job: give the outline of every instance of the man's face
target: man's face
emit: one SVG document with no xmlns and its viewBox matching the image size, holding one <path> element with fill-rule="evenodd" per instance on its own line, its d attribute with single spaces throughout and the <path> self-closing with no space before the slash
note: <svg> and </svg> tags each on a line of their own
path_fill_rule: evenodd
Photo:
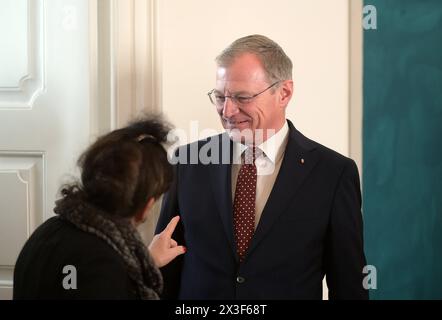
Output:
<svg viewBox="0 0 442 320">
<path fill-rule="evenodd" d="M 240 142 L 250 143 L 250 132 L 258 136 L 262 133 L 258 129 L 262 129 L 264 141 L 268 138 L 267 131 L 270 130 L 270 136 L 284 125 L 285 119 L 285 108 L 288 101 L 282 99 L 285 84 L 282 81 L 281 86 L 276 86 L 255 97 L 249 102 L 245 104 L 239 104 L 227 98 L 222 106 L 217 107 L 217 111 L 220 116 L 223 126 L 230 134 L 232 140 Z M 218 67 L 216 81 L 216 94 L 222 96 L 250 97 L 268 88 L 272 83 L 268 82 L 263 68 L 258 58 L 252 54 L 244 54 L 234 59 L 232 64 L 227 67 Z"/>
</svg>

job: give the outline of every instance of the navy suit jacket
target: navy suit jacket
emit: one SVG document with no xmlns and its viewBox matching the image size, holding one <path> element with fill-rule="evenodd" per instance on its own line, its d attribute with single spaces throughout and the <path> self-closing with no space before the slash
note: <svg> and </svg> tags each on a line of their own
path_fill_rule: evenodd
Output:
<svg viewBox="0 0 442 320">
<path fill-rule="evenodd" d="M 368 299 L 368 293 L 363 287 L 363 269 L 366 263 L 363 247 L 363 234 L 360 185 L 358 171 L 355 162 L 305 137 L 289 122 L 289 138 L 282 164 L 243 263 L 239 263 L 233 231 L 233 206 L 231 186 L 231 156 L 232 144 L 226 134 L 216 136 L 179 148 L 175 157 L 190 160 L 194 163 L 179 163 L 175 165 L 176 174 L 174 183 L 164 198 L 156 233 L 162 231 L 173 216 L 180 215 L 181 219 L 173 238 L 188 248 L 187 252 L 162 269 L 165 285 L 164 299 L 322 299 L 322 279 L 326 275 L 330 299 Z M 195 157 L 195 152 L 209 155 L 219 163 L 203 163 Z"/>
</svg>

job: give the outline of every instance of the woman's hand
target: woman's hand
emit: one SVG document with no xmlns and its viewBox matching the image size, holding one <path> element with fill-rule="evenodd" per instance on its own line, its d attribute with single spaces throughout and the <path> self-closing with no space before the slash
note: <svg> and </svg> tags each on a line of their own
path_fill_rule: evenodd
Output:
<svg viewBox="0 0 442 320">
<path fill-rule="evenodd" d="M 149 246 L 149 251 L 157 267 L 162 267 L 166 265 L 178 256 L 186 252 L 186 248 L 183 246 L 178 246 L 177 242 L 171 238 L 180 218 L 179 216 L 175 216 L 169 223 L 163 231 L 159 234 L 155 235 L 152 241 Z"/>
</svg>

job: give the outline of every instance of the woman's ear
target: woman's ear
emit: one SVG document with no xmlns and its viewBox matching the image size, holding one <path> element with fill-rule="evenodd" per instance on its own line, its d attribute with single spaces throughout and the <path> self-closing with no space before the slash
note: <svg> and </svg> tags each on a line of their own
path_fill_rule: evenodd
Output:
<svg viewBox="0 0 442 320">
<path fill-rule="evenodd" d="M 155 203 L 155 201 L 154 197 L 151 197 L 148 201 L 145 207 L 146 214 L 151 210 Z"/>
<path fill-rule="evenodd" d="M 134 223 L 137 225 L 144 223 L 146 220 L 150 211 L 154 205 L 155 204 L 155 200 L 154 197 L 151 197 L 146 204 L 142 210 L 134 216 Z"/>
</svg>

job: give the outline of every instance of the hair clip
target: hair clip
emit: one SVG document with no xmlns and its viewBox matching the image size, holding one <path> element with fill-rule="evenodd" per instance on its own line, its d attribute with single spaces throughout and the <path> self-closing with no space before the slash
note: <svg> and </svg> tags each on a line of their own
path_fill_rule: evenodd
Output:
<svg viewBox="0 0 442 320">
<path fill-rule="evenodd" d="M 156 141 L 156 140 L 152 135 L 146 134 L 142 134 L 136 138 L 137 143 L 138 142 L 141 142 L 147 138 L 149 138 L 151 140 Z"/>
</svg>

